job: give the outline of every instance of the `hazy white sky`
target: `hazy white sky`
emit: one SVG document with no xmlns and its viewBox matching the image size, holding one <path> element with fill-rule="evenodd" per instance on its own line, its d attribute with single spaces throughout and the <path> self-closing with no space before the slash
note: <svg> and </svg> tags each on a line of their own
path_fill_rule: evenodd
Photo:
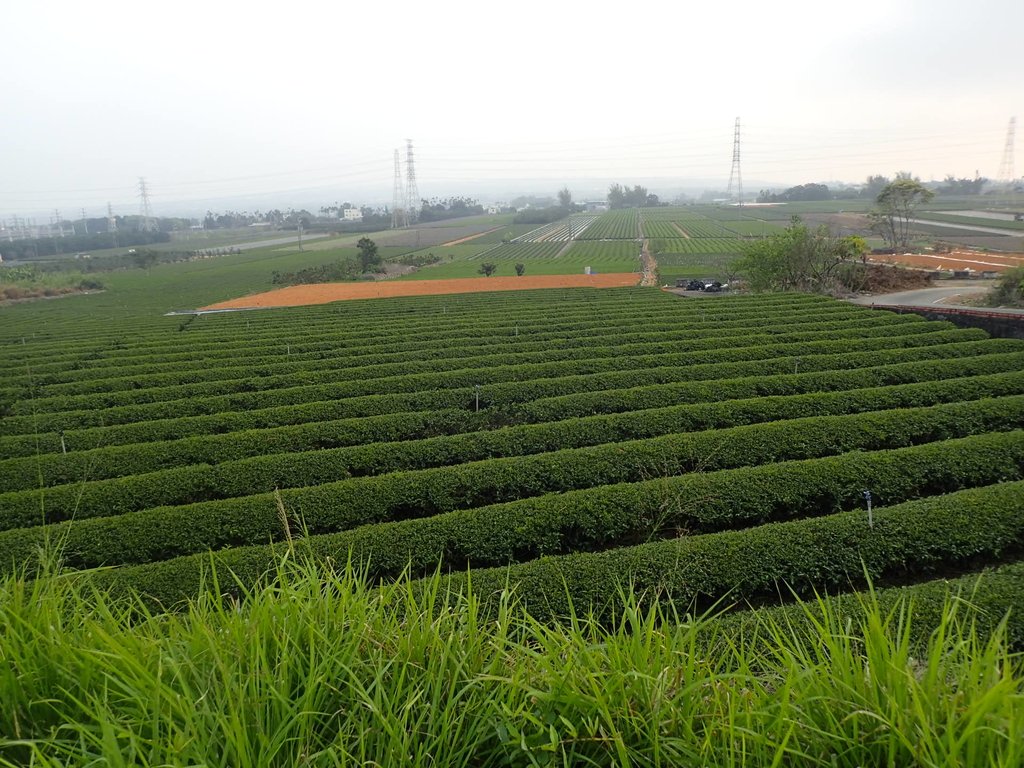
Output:
<svg viewBox="0 0 1024 768">
<path fill-rule="evenodd" d="M 13 1 L 4 5 L 0 66 L 0 218 L 53 209 L 98 214 L 109 199 L 125 214 L 137 211 L 137 178 L 146 176 L 156 212 L 178 201 L 245 200 L 271 191 L 320 201 L 382 202 L 390 199 L 394 148 L 414 138 L 421 195 L 450 194 L 491 179 L 497 191 L 535 178 L 537 192 L 553 192 L 559 185 L 598 189 L 608 178 L 678 187 L 684 178 L 724 186 L 729 174 L 734 117 L 743 122 L 743 174 L 746 185 L 863 179 L 868 173 L 910 170 L 924 178 L 997 174 L 1010 115 L 1024 116 L 1024 3 L 1019 0 L 901 0 L 741 2 L 437 2 L 281 3 L 178 0 L 173 3 Z"/>
</svg>

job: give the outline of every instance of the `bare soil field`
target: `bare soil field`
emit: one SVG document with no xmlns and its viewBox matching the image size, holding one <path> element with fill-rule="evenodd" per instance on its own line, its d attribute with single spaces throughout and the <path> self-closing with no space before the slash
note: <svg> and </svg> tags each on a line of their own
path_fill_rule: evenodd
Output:
<svg viewBox="0 0 1024 768">
<path fill-rule="evenodd" d="M 910 254 L 872 255 L 869 260 L 876 262 L 897 264 L 913 267 L 931 269 L 990 271 L 1002 272 L 1015 267 L 1024 266 L 1024 254 L 1000 254 L 963 250 L 937 254 Z"/>
<path fill-rule="evenodd" d="M 333 283 L 293 286 L 209 305 L 203 310 L 302 306 L 347 300 L 517 290 L 582 287 L 599 288 L 624 287 L 636 285 L 639 277 L 634 273 L 612 273 L 593 275 L 548 275 L 505 277 L 490 277 L 394 282 L 389 281 L 354 283 Z"/>
</svg>

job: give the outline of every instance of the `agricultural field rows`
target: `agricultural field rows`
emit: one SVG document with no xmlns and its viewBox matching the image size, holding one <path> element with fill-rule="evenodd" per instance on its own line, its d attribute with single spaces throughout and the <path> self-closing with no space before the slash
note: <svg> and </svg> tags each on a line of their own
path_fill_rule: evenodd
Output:
<svg viewBox="0 0 1024 768">
<path fill-rule="evenodd" d="M 582 235 L 577 235 L 578 239 L 595 240 L 618 239 L 636 239 L 640 236 L 639 227 L 639 216 L 636 209 L 626 209 L 610 211 L 599 216 L 593 224 Z"/>
<path fill-rule="evenodd" d="M 352 302 L 320 307 L 139 322 L 57 322 L 40 334 L 26 313 L 0 329 L 0 409 L 0 570 L 34 572 L 36 551 L 48 541 L 61 540 L 68 569 L 108 567 L 88 577 L 115 590 L 133 588 L 165 606 L 197 593 L 210 563 L 234 572 L 240 586 L 260 580 L 288 545 L 314 557 L 363 563 L 374 580 L 442 571 L 458 586 L 468 565 L 484 597 L 510 576 L 536 611 L 560 614 L 567 603 L 613 612 L 623 581 L 690 605 L 720 600 L 778 601 L 780 579 L 799 594 L 855 589 L 867 573 L 881 586 L 906 586 L 1019 561 L 1024 542 L 1024 343 L 911 316 L 884 313 L 809 296 L 727 297 L 701 303 L 646 289 L 575 289 Z M 563 257 L 636 259 L 636 242 L 576 242 Z M 552 259 L 565 243 L 541 242 L 499 246 L 536 260 Z M 871 490 L 876 508 L 870 523 L 863 508 L 863 490 Z"/>
<path fill-rule="evenodd" d="M 738 238 L 722 237 L 694 237 L 686 239 L 676 237 L 669 239 L 654 238 L 650 242 L 651 251 L 655 254 L 739 254 L 742 241 Z"/>
<path fill-rule="evenodd" d="M 584 214 L 573 214 L 565 219 L 535 229 L 514 239 L 512 243 L 526 243 L 559 242 L 564 243 L 570 240 L 583 237 L 591 225 L 599 219 L 599 214 Z"/>
</svg>

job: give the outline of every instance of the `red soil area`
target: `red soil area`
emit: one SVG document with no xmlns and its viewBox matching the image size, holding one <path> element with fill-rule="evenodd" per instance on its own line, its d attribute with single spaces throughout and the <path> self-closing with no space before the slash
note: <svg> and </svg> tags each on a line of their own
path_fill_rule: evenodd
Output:
<svg viewBox="0 0 1024 768">
<path fill-rule="evenodd" d="M 203 310 L 300 306 L 347 300 L 534 289 L 583 287 L 602 288 L 635 286 L 640 278 L 634 272 L 591 275 L 554 275 L 490 277 L 414 281 L 383 281 L 356 283 L 334 283 L 294 286 L 209 305 Z"/>
<path fill-rule="evenodd" d="M 949 253 L 933 254 L 909 254 L 875 255 L 870 257 L 872 261 L 889 263 L 928 269 L 991 271 L 1001 272 L 1019 266 L 1024 266 L 1024 254 L 996 254 L 984 252 L 958 250 Z"/>
</svg>

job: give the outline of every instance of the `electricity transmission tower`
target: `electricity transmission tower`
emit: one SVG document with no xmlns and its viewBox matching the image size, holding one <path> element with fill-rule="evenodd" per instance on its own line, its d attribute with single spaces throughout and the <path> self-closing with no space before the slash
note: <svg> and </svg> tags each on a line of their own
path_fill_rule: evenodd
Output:
<svg viewBox="0 0 1024 768">
<path fill-rule="evenodd" d="M 732 163 L 727 192 L 727 197 L 730 202 L 735 200 L 742 206 L 743 196 L 742 181 L 740 161 L 740 142 L 741 134 L 740 117 L 736 117 L 735 121 Z"/>
<path fill-rule="evenodd" d="M 406 139 L 406 196 L 407 202 L 406 213 L 407 223 L 412 224 L 416 222 L 420 208 L 420 202 L 415 172 L 413 148 L 413 144 L 411 139 Z"/>
<path fill-rule="evenodd" d="M 118 247 L 117 234 L 117 227 L 116 218 L 113 212 L 111 203 L 108 200 L 107 209 L 108 216 L 107 219 L 107 231 L 113 235 L 114 248 Z"/>
<path fill-rule="evenodd" d="M 1008 125 L 1004 150 L 997 178 L 998 182 L 1010 185 L 1015 179 L 1014 154 L 1016 117 L 1011 117 Z"/>
<path fill-rule="evenodd" d="M 151 213 L 150 200 L 146 181 L 144 177 L 139 177 L 140 213 L 142 218 L 141 227 L 141 231 L 151 231 Z"/>
<path fill-rule="evenodd" d="M 391 226 L 395 229 L 403 227 L 407 224 L 406 220 L 404 208 L 405 203 L 400 162 L 399 149 L 394 149 L 394 167 L 393 200 L 391 214 L 392 222 Z"/>
</svg>

